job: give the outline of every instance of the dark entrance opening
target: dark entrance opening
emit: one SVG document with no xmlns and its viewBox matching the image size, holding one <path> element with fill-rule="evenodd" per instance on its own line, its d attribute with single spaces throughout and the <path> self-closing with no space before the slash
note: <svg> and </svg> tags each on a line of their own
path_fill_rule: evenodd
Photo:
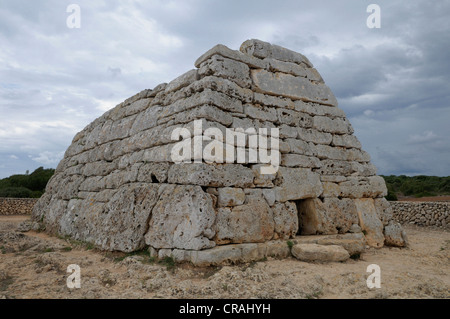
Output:
<svg viewBox="0 0 450 319">
<path fill-rule="evenodd" d="M 296 205 L 298 214 L 298 226 L 297 236 L 306 235 L 317 235 L 317 216 L 316 216 L 313 202 L 313 198 L 303 199 L 294 201 Z"/>
</svg>

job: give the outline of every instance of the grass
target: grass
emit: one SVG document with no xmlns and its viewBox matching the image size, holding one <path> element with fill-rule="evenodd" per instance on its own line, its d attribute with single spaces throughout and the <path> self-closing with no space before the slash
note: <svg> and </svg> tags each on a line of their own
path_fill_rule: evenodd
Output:
<svg viewBox="0 0 450 319">
<path fill-rule="evenodd" d="M 175 260 L 171 256 L 167 256 L 157 262 L 160 264 L 165 265 L 167 270 L 170 271 L 171 271 L 175 270 L 176 266 Z"/>
<path fill-rule="evenodd" d="M 6 276 L 6 277 L 0 280 L 0 291 L 5 291 L 14 281 L 13 277 L 9 276 Z"/>
</svg>

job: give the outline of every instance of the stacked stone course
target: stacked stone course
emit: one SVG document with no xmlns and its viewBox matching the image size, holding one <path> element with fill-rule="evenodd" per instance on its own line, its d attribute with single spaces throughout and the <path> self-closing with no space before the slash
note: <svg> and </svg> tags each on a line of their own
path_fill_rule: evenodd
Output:
<svg viewBox="0 0 450 319">
<path fill-rule="evenodd" d="M 31 214 L 33 207 L 38 200 L 34 198 L 0 198 L 0 215 L 27 215 Z"/>
<path fill-rule="evenodd" d="M 400 201 L 396 202 L 390 202 L 394 213 L 394 219 L 403 224 L 414 224 L 420 226 L 432 226 L 446 229 L 450 228 L 450 202 L 403 202 Z"/>
<path fill-rule="evenodd" d="M 377 175 L 368 153 L 364 151 L 343 111 L 337 107 L 336 98 L 308 59 L 299 53 L 258 40 L 247 40 L 237 52 L 219 44 L 201 56 L 195 63 L 196 67 L 167 84 L 163 83 L 150 90 L 145 90 L 124 101 L 94 121 L 76 135 L 33 213 L 35 221 L 42 218 L 48 232 L 72 236 L 76 239 L 92 242 L 103 249 L 129 252 L 149 246 L 155 254 L 176 254 L 181 259 L 193 260 L 201 250 L 216 251 L 222 245 L 261 243 L 292 238 L 297 235 L 330 234 L 345 234 L 355 225 L 360 225 L 370 246 L 379 247 L 384 246 L 386 229 L 392 222 L 392 211 L 384 197 L 387 192 L 384 180 Z M 225 133 L 225 129 L 279 128 L 281 165 L 275 174 L 261 175 L 260 169 L 263 164 L 250 162 L 242 163 L 174 163 L 170 153 L 178 141 L 171 140 L 173 131 L 178 128 L 187 128 L 193 142 L 196 138 L 193 122 L 200 119 L 203 129 L 216 128 Z M 238 254 L 249 254 L 241 247 Z"/>
</svg>

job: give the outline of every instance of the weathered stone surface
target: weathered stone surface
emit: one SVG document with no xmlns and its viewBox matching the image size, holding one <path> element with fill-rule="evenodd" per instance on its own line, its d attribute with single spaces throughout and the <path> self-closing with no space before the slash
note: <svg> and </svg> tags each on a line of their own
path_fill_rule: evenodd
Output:
<svg viewBox="0 0 450 319">
<path fill-rule="evenodd" d="M 258 59 L 252 58 L 252 57 L 241 52 L 236 50 L 232 50 L 225 46 L 220 44 L 218 44 L 198 58 L 194 63 L 197 68 L 201 67 L 202 63 L 208 60 L 215 55 L 218 55 L 224 57 L 241 62 L 245 63 L 251 67 L 258 68 L 263 68 L 267 67 L 267 63 L 264 62 Z"/>
<path fill-rule="evenodd" d="M 173 248 L 199 250 L 214 247 L 215 243 L 211 239 L 214 237 L 215 233 L 212 227 L 215 220 L 215 213 L 210 195 L 203 192 L 200 186 L 180 185 L 168 185 L 163 189 L 157 204 L 153 208 L 148 230 L 145 236 L 145 242 L 149 245 L 155 248 Z"/>
<path fill-rule="evenodd" d="M 308 169 L 300 168 L 290 168 L 280 167 L 277 173 L 276 178 L 274 181 L 275 187 L 276 200 L 279 202 L 284 202 L 290 200 L 295 200 L 307 198 L 314 198 L 319 196 L 323 192 L 323 188 L 319 176 Z"/>
<path fill-rule="evenodd" d="M 388 246 L 404 247 L 408 246 L 408 239 L 406 233 L 398 222 L 394 222 L 392 219 L 387 226 L 384 227 L 384 232 L 385 240 L 384 244 Z"/>
<path fill-rule="evenodd" d="M 247 202 L 243 205 L 230 208 L 222 208 L 218 210 L 215 227 L 216 235 L 215 240 L 217 244 L 236 243 L 252 243 L 263 242 L 272 239 L 274 231 L 274 220 L 272 210 L 262 196 L 247 196 Z"/>
<path fill-rule="evenodd" d="M 297 209 L 296 205 L 292 202 L 287 202 L 283 203 L 278 203 L 273 206 L 274 228 L 275 234 L 274 239 L 284 239 L 293 238 L 296 234 L 298 230 L 298 216 Z"/>
<path fill-rule="evenodd" d="M 218 191 L 218 207 L 234 206 L 238 206 L 244 204 L 245 200 L 245 194 L 242 188 L 236 188 L 227 187 L 223 188 L 219 188 Z"/>
<path fill-rule="evenodd" d="M 193 69 L 183 74 L 170 82 L 165 88 L 165 93 L 170 93 L 181 89 L 191 84 L 198 79 L 198 73 L 197 69 Z"/>
<path fill-rule="evenodd" d="M 378 217 L 385 227 L 393 218 L 393 212 L 391 206 L 388 201 L 384 198 L 376 198 L 375 200 L 374 198 L 374 203 Z"/>
<path fill-rule="evenodd" d="M 357 138 L 355 137 L 357 136 L 351 135 L 346 134 L 344 135 L 334 135 L 333 138 L 332 145 L 335 146 L 339 146 L 349 148 L 355 148 L 359 149 L 361 148 L 361 144 Z"/>
<path fill-rule="evenodd" d="M 293 256 L 302 261 L 313 262 L 341 262 L 347 260 L 350 256 L 348 252 L 341 246 L 335 245 L 329 245 L 307 244 L 298 244 L 293 246 L 291 252 Z"/>
<path fill-rule="evenodd" d="M 245 106 L 244 104 L 244 113 L 248 116 L 254 119 L 256 119 L 264 121 L 271 121 L 273 122 L 277 121 L 277 114 L 275 109 L 267 107 L 261 106 L 254 106 L 250 104 L 246 104 Z"/>
<path fill-rule="evenodd" d="M 303 64 L 308 67 L 312 67 L 312 65 L 307 58 L 303 55 L 294 51 L 275 45 L 270 44 L 270 43 L 255 39 L 251 39 L 244 42 L 240 47 L 240 51 L 248 55 L 256 57 L 262 59 L 267 58 L 271 58 L 277 60 L 296 63 L 299 64 Z"/>
<path fill-rule="evenodd" d="M 362 237 L 362 239 L 352 239 L 329 238 L 325 239 L 321 239 L 317 241 L 317 244 L 322 245 L 335 245 L 343 247 L 349 254 L 351 256 L 359 255 L 363 253 L 365 250 L 365 241 Z"/>
<path fill-rule="evenodd" d="M 343 182 L 339 183 L 340 193 L 342 197 L 357 198 L 372 198 L 383 197 L 387 195 L 387 188 L 385 182 L 383 178 L 379 176 L 372 176 L 367 178 L 357 177 L 348 177 L 348 181 Z"/>
<path fill-rule="evenodd" d="M 381 248 L 384 244 L 383 225 L 379 219 L 377 215 L 373 198 L 363 198 L 361 199 L 356 199 L 354 200 L 359 218 L 359 223 L 366 238 L 368 245 L 377 248 Z"/>
<path fill-rule="evenodd" d="M 314 168 L 318 168 L 322 165 L 321 164 L 320 160 L 315 157 L 308 156 L 297 154 L 282 154 L 281 159 L 281 166 L 292 167 Z"/>
<path fill-rule="evenodd" d="M 249 68 L 247 64 L 226 58 L 219 55 L 213 55 L 211 58 L 201 64 L 198 73 L 201 76 L 207 76 L 212 75 L 229 79 L 235 82 L 243 88 L 249 88 L 251 85 L 251 80 L 249 76 Z"/>
<path fill-rule="evenodd" d="M 191 184 L 203 186 L 220 187 L 229 187 L 233 186 L 238 187 L 252 187 L 254 176 L 251 169 L 238 164 L 228 164 L 216 165 L 201 163 L 179 163 L 171 166 L 168 173 L 168 181 L 169 183 L 190 185 Z"/>
<path fill-rule="evenodd" d="M 355 205 L 351 199 L 326 198 L 323 200 L 316 198 L 312 198 L 299 202 L 298 206 L 299 218 L 299 226 L 301 235 L 326 234 L 346 233 L 354 223 L 358 223 L 358 217 Z"/>
<path fill-rule="evenodd" d="M 320 144 L 329 145 L 332 141 L 333 137 L 331 133 L 320 132 L 314 129 L 306 129 L 302 127 L 298 127 L 297 130 L 298 134 L 298 138 L 303 141 L 312 142 L 316 144 Z"/>
<path fill-rule="evenodd" d="M 281 73 L 274 74 L 264 70 L 251 70 L 251 77 L 256 87 L 259 91 L 261 93 L 272 95 L 278 95 L 297 100 L 311 101 L 329 105 L 337 105 L 336 99 L 330 89 L 324 84 L 315 84 L 305 78 L 292 76 L 292 75 Z"/>
</svg>

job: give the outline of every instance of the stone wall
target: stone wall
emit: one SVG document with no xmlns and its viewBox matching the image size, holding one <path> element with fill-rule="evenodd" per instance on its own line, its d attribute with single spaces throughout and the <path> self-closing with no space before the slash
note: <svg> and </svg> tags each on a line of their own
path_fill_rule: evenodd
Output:
<svg viewBox="0 0 450 319">
<path fill-rule="evenodd" d="M 26 215 L 31 214 L 33 207 L 38 200 L 37 198 L 0 198 L 0 215 Z"/>
<path fill-rule="evenodd" d="M 450 228 L 450 202 L 390 202 L 395 219 L 402 224 L 414 224 L 420 226 L 431 226 L 440 227 L 448 229 Z"/>
</svg>

